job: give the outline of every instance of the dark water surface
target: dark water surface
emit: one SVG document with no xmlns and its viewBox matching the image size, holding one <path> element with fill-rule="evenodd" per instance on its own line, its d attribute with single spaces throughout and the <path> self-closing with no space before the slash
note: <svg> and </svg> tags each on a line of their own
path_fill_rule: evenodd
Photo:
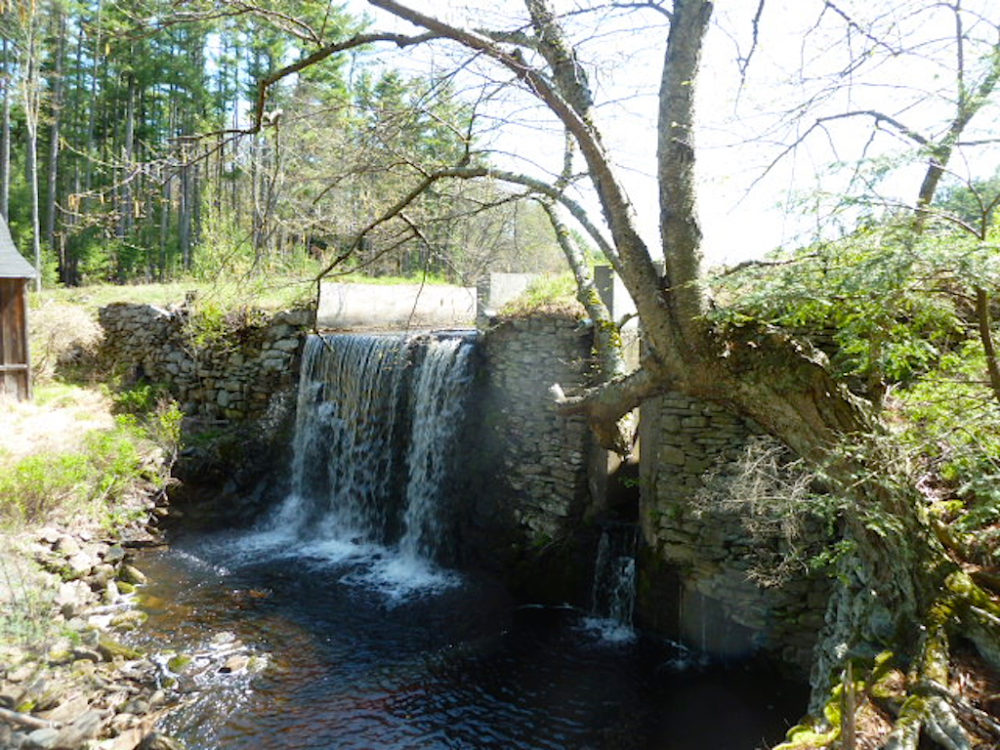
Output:
<svg viewBox="0 0 1000 750">
<path fill-rule="evenodd" d="M 309 548 L 276 535 L 258 534 L 191 537 L 169 550 L 147 554 L 140 562 L 154 580 L 141 597 L 150 619 L 142 637 L 187 653 L 201 649 L 220 631 L 229 631 L 267 662 L 256 674 L 203 674 L 188 703 L 165 720 L 164 729 L 186 741 L 192 750 L 224 748 L 415 748 L 588 748 L 670 750 L 750 750 L 778 740 L 806 706 L 804 689 L 743 666 L 706 666 L 681 648 L 640 638 L 613 639 L 575 610 L 514 606 L 499 588 L 482 581 L 433 570 L 377 547 L 344 543 Z"/>
</svg>

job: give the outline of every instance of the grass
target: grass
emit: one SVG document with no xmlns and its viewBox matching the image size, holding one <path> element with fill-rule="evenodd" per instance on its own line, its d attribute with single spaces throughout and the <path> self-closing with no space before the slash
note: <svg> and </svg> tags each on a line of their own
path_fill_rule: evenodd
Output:
<svg viewBox="0 0 1000 750">
<path fill-rule="evenodd" d="M 577 288 L 572 273 L 568 271 L 560 274 L 545 275 L 535 281 L 519 296 L 505 305 L 500 311 L 501 316 L 518 317 L 539 313 L 568 315 L 582 318 L 585 314 L 583 307 L 576 299 Z"/>
<path fill-rule="evenodd" d="M 36 309 L 52 303 L 75 306 L 94 316 L 100 307 L 121 302 L 162 306 L 183 302 L 191 291 L 197 294 L 197 300 L 207 300 L 224 307 L 250 306 L 268 310 L 280 310 L 312 303 L 314 288 L 311 278 L 285 277 L 222 280 L 211 282 L 189 280 L 164 283 L 119 285 L 104 284 L 79 287 L 55 287 L 31 294 L 31 308 Z"/>
<path fill-rule="evenodd" d="M 377 276 L 371 277 L 358 273 L 353 272 L 342 275 L 331 275 L 327 280 L 331 282 L 365 284 L 381 286 L 389 286 L 414 284 L 437 285 L 447 285 L 453 283 L 443 277 L 430 274 L 425 276 L 419 274 L 411 277 L 399 276 Z"/>
<path fill-rule="evenodd" d="M 211 281 L 188 279 L 163 283 L 101 284 L 78 287 L 52 287 L 30 295 L 32 310 L 42 309 L 47 305 L 72 305 L 95 317 L 98 309 L 107 305 L 121 302 L 156 305 L 163 307 L 184 301 L 189 293 L 196 292 L 198 302 L 206 302 L 223 309 L 250 307 L 271 311 L 312 305 L 315 301 L 315 274 L 318 268 L 305 270 L 298 275 L 239 276 Z M 386 285 L 419 284 L 437 285 L 449 283 L 444 279 L 433 275 L 408 277 L 388 276 L 368 277 L 358 273 L 349 273 L 328 278 L 329 282 Z"/>
<path fill-rule="evenodd" d="M 163 482 L 163 470 L 153 458 L 159 450 L 168 460 L 175 454 L 180 436 L 180 413 L 176 406 L 161 400 L 152 405 L 145 396 L 124 401 L 123 409 L 141 407 L 141 414 L 127 413 L 111 418 L 109 399 L 84 388 L 61 385 L 40 389 L 39 399 L 48 405 L 11 409 L 10 432 L 18 438 L 5 446 L 0 461 L 0 529 L 12 530 L 55 520 L 71 520 L 74 525 L 89 522 L 111 529 L 132 520 L 128 510 L 130 496 L 145 489 L 151 482 Z M 68 426 L 81 423 L 101 426 L 87 430 L 69 431 Z"/>
<path fill-rule="evenodd" d="M 12 645 L 17 644 L 25 645 L 45 642 L 55 627 L 51 617 L 51 606 L 54 590 L 44 583 L 42 574 L 37 565 L 18 549 L 19 543 L 17 539 L 0 532 L 2 547 L 0 554 L 0 644 Z"/>
<path fill-rule="evenodd" d="M 81 449 L 57 453 L 34 453 L 23 457 L 0 470 L 0 523 L 14 527 L 45 522 L 54 516 L 88 518 L 103 522 L 105 516 L 129 488 L 143 478 L 144 460 L 139 447 L 142 436 L 134 421 L 118 420 L 112 430 L 95 430 L 85 436 Z"/>
</svg>

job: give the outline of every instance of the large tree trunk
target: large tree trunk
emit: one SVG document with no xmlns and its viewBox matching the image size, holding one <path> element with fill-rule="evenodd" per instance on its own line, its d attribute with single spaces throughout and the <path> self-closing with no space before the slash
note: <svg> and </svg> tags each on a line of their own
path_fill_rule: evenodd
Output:
<svg viewBox="0 0 1000 750">
<path fill-rule="evenodd" d="M 193 211 L 192 166 L 188 160 L 188 154 L 186 150 L 182 153 L 182 163 L 180 169 L 180 186 L 178 200 L 178 242 L 184 271 L 190 271 L 192 266 L 192 219 Z"/>
<path fill-rule="evenodd" d="M 38 55 L 35 24 L 36 20 L 32 14 L 27 21 L 27 41 L 25 53 L 25 75 L 23 97 L 25 112 L 26 136 L 26 175 L 31 198 L 31 218 L 33 255 L 36 274 L 34 285 L 36 291 L 40 291 L 42 286 L 41 224 L 40 217 L 40 202 L 37 157 L 38 125 L 40 111 L 40 82 L 38 78 Z"/>
<path fill-rule="evenodd" d="M 918 675 L 903 709 L 893 747 L 913 749 L 921 727 L 946 749 L 965 746 L 939 738 L 954 732 L 954 714 L 943 701 L 920 694 L 922 682 L 939 679 L 952 634 L 962 633 L 977 645 L 984 658 L 1000 669 L 1000 609 L 959 570 L 924 509 L 925 500 L 870 404 L 854 396 L 829 373 L 825 356 L 783 332 L 760 325 L 712 324 L 700 267 L 701 233 L 695 209 L 694 101 L 700 56 L 712 9 L 709 0 L 673 0 L 661 79 L 657 163 L 660 192 L 660 230 L 666 273 L 661 276 L 638 232 L 634 212 L 596 128 L 590 89 L 549 0 L 525 0 L 533 35 L 522 45 L 539 67 L 533 67 L 524 54 L 495 41 L 490 35 L 461 29 L 410 8 L 396 0 L 368 0 L 376 6 L 499 63 L 550 109 L 577 143 L 612 239 L 605 251 L 637 305 L 648 351 L 639 370 L 628 374 L 613 373 L 604 384 L 560 400 L 565 411 L 586 413 L 600 434 L 613 435 L 613 422 L 646 398 L 670 387 L 726 407 L 753 420 L 811 463 L 827 478 L 830 492 L 844 499 L 843 532 L 847 544 L 838 591 L 831 601 L 827 627 L 820 644 L 814 681 L 814 708 L 826 700 L 827 691 L 850 655 L 872 656 L 884 647 L 894 648 L 900 666 Z M 938 175 L 929 174 L 919 199 L 924 202 Z M 471 170 L 456 170 L 455 176 L 471 176 Z M 940 167 L 941 151 L 931 170 Z"/>
<path fill-rule="evenodd" d="M 120 193 L 119 220 L 116 234 L 120 239 L 125 240 L 131 235 L 134 219 L 134 192 L 133 179 L 135 117 L 136 81 L 134 73 L 128 72 L 127 77 L 124 130 L 121 148 L 121 165 L 118 171 L 121 176 L 120 183 Z M 120 273 L 125 270 L 121 268 Z"/>
</svg>

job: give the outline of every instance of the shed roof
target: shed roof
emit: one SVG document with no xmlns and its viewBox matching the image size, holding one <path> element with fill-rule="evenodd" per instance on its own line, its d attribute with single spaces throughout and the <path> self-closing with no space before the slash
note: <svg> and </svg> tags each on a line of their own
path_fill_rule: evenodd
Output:
<svg viewBox="0 0 1000 750">
<path fill-rule="evenodd" d="M 0 278 L 34 278 L 36 274 L 35 269 L 23 258 L 14 245 L 6 220 L 0 215 Z"/>
</svg>

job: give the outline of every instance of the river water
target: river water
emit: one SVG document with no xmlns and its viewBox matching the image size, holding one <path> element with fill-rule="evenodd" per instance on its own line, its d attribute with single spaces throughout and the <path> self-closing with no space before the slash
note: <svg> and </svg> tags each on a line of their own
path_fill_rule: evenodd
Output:
<svg viewBox="0 0 1000 750">
<path fill-rule="evenodd" d="M 150 618 L 141 635 L 149 644 L 189 653 L 203 649 L 220 631 L 234 634 L 264 665 L 261 671 L 222 675 L 213 669 L 182 685 L 186 703 L 165 720 L 163 729 L 183 739 L 192 750 L 307 748 L 443 748 L 550 749 L 751 750 L 778 741 L 806 704 L 804 689 L 750 665 L 712 665 L 670 643 L 632 636 L 573 609 L 515 606 L 498 587 L 482 580 L 417 565 L 384 548 L 347 542 L 297 548 L 273 533 L 252 532 L 181 538 L 171 550 L 148 553 L 139 561 L 155 583 L 143 589 L 141 601 Z"/>
</svg>

